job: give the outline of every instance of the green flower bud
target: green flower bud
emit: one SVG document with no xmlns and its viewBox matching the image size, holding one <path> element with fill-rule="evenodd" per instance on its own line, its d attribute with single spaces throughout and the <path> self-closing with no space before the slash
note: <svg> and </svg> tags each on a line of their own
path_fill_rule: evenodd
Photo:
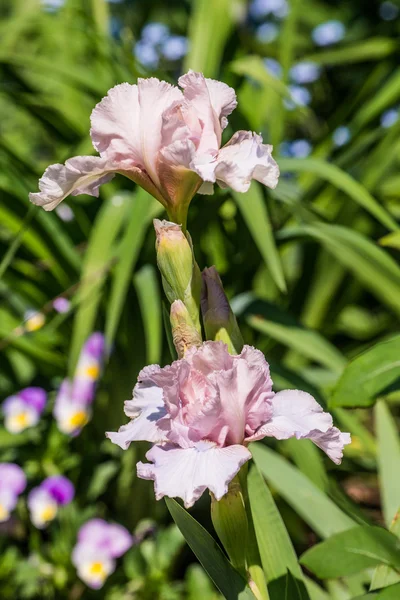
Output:
<svg viewBox="0 0 400 600">
<path fill-rule="evenodd" d="M 223 341 L 227 344 L 229 351 L 233 354 L 239 354 L 243 346 L 243 339 L 236 320 L 224 291 L 221 280 L 217 272 L 215 267 L 205 268 L 202 274 L 203 284 L 201 302 L 201 307 L 205 331 L 207 339 Z"/>
<path fill-rule="evenodd" d="M 175 300 L 171 306 L 170 320 L 172 329 L 173 341 L 179 358 L 183 357 L 187 349 L 193 346 L 200 346 L 202 342 L 201 337 L 194 324 L 184 303 L 180 300 Z"/>
<path fill-rule="evenodd" d="M 201 284 L 201 275 L 197 264 L 194 258 L 190 235 L 183 233 L 180 225 L 168 221 L 155 219 L 154 224 L 157 238 L 156 243 L 157 263 L 162 276 L 163 289 L 171 305 L 176 300 L 182 300 L 198 332 L 201 332 L 199 312 Z"/>
</svg>

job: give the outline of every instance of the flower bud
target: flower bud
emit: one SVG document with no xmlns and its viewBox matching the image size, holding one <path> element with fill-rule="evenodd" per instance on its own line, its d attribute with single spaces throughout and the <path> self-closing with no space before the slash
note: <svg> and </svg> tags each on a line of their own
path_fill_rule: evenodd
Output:
<svg viewBox="0 0 400 600">
<path fill-rule="evenodd" d="M 202 342 L 201 337 L 192 320 L 187 309 L 181 300 L 175 300 L 171 306 L 170 319 L 172 330 L 173 341 L 179 358 L 183 357 L 187 349 L 193 346 L 200 346 Z"/>
<path fill-rule="evenodd" d="M 214 266 L 203 270 L 202 276 L 203 284 L 201 302 L 201 307 L 206 336 L 208 340 L 222 341 L 226 343 L 231 354 L 239 354 L 243 346 L 243 339 L 236 320 L 224 291 L 221 280 Z"/>
<path fill-rule="evenodd" d="M 162 276 L 163 287 L 166 295 L 171 304 L 176 300 L 181 300 L 186 307 L 194 325 L 198 332 L 201 333 L 199 314 L 201 279 L 200 271 L 194 257 L 190 238 L 183 233 L 180 225 L 171 222 L 154 219 L 154 225 L 157 237 L 156 241 L 157 263 Z"/>
</svg>

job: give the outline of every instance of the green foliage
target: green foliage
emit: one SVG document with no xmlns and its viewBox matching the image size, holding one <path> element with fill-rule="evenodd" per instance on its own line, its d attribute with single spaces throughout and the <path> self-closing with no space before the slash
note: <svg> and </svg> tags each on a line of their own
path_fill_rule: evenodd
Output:
<svg viewBox="0 0 400 600">
<path fill-rule="evenodd" d="M 188 224 L 200 268 L 216 264 L 236 313 L 246 343 L 262 348 L 270 364 L 275 389 L 297 388 L 309 391 L 320 403 L 333 409 L 335 422 L 353 435 L 340 468 L 333 467 L 307 440 L 251 444 L 256 466 L 249 471 L 249 536 L 253 519 L 258 548 L 251 558 L 253 579 L 264 576 L 270 600 L 396 600 L 400 597 L 399 570 L 400 450 L 399 446 L 400 180 L 398 172 L 400 120 L 383 128 L 381 117 L 400 103 L 397 22 L 379 18 L 380 3 L 329 3 L 325 0 L 289 0 L 287 17 L 249 18 L 249 3 L 239 0 L 136 1 L 68 0 L 58 9 L 38 0 L 4 0 L 0 5 L 0 385 L 0 401 L 25 386 L 38 385 L 49 391 L 49 403 L 38 426 L 15 436 L 0 426 L 0 460 L 22 464 L 28 478 L 28 491 L 50 474 L 64 473 L 76 484 L 76 499 L 44 533 L 30 525 L 25 498 L 21 499 L 10 524 L 0 525 L 0 598 L 140 600 L 216 600 L 221 597 L 211 579 L 228 599 L 254 597 L 212 536 L 206 495 L 190 515 L 171 499 L 166 504 L 194 553 L 190 554 L 163 503 L 156 503 L 150 483 L 137 480 L 135 466 L 148 449 L 139 444 L 124 453 L 104 439 L 104 433 L 124 423 L 123 403 L 130 395 L 139 370 L 148 363 L 168 364 L 175 357 L 166 309 L 161 313 L 161 284 L 156 268 L 152 218 L 165 218 L 162 207 L 145 192 L 119 176 L 100 190 L 100 200 L 84 196 L 67 198 L 56 212 L 47 213 L 29 204 L 28 192 L 37 190 L 37 180 L 47 166 L 75 155 L 91 153 L 89 116 L 94 105 L 117 83 L 153 75 L 173 82 L 187 68 L 197 69 L 236 88 L 239 103 L 222 138 L 224 144 L 237 129 L 261 131 L 266 143 L 272 143 L 282 173 L 278 187 L 272 192 L 255 183 L 245 195 L 218 189 L 213 197 L 199 196 L 192 201 Z M 79 437 L 69 439 L 57 430 L 51 413 L 59 381 L 74 369 L 82 343 L 94 329 L 106 332 L 109 354 L 96 398 L 93 418 Z M 120 562 L 100 593 L 88 590 L 78 579 L 70 558 L 80 524 L 96 515 L 124 524 L 139 541 Z M 167 23 L 172 33 L 189 37 L 189 51 L 182 63 L 162 55 L 155 69 L 143 67 L 132 53 L 145 23 Z M 312 97 L 308 107 L 290 103 L 293 65 L 306 59 L 321 67 L 318 79 L 306 86 Z M 311 35 L 314 27 L 335 18 L 347 26 L 343 42 L 325 47 L 315 46 Z M 46 321 L 39 330 L 28 331 L 26 311 L 37 311 Z M 311 156 L 293 156 L 292 141 L 301 139 L 311 143 Z M 263 21 L 277 27 L 277 37 L 270 42 L 256 32 Z M 69 312 L 56 314 L 52 301 L 62 295 L 72 301 Z M 280 61 L 282 78 L 265 67 L 264 58 Z M 341 145 L 334 141 L 340 125 L 348 128 L 349 139 Z M 323 580 L 318 583 L 304 574 L 301 564 Z"/>
</svg>

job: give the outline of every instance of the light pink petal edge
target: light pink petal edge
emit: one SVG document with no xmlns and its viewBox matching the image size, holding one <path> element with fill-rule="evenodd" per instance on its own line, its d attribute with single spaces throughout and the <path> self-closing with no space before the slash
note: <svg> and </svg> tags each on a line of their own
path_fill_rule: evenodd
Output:
<svg viewBox="0 0 400 600">
<path fill-rule="evenodd" d="M 153 480 L 157 501 L 164 496 L 181 498 L 184 502 L 186 508 L 192 506 L 208 487 L 218 501 L 228 492 L 228 485 L 237 473 L 243 464 L 251 458 L 251 454 L 248 449 L 241 445 L 237 445 L 221 448 L 210 442 L 203 441 L 196 444 L 195 447 L 183 449 L 172 445 L 154 446 L 145 456 L 152 464 L 139 462 L 137 466 L 138 476 L 144 479 Z"/>
</svg>

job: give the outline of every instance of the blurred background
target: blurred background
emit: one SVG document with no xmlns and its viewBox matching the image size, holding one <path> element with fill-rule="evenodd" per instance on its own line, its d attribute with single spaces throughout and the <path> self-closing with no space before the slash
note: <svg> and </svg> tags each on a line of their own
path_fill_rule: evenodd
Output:
<svg viewBox="0 0 400 600">
<path fill-rule="evenodd" d="M 398 0 L 371 1 L 285 0 L 64 0 L 0 0 L 0 401 L 32 386 L 43 388 L 49 396 L 37 424 L 12 431 L 4 414 L 0 426 L 0 461 L 19 464 L 29 481 L 11 517 L 0 525 L 0 598 L 12 598 L 212 600 L 219 596 L 175 528 L 163 502 L 155 502 L 151 483 L 136 479 L 135 464 L 145 453 L 146 445 L 138 444 L 124 452 L 104 438 L 104 432 L 124 424 L 123 401 L 129 398 L 139 370 L 149 363 L 167 364 L 172 359 L 164 324 L 163 296 L 155 263 L 153 218 L 163 216 L 161 205 L 119 175 L 100 190 L 100 199 L 84 196 L 67 199 L 51 214 L 29 204 L 28 195 L 47 166 L 75 155 L 93 153 L 89 136 L 89 114 L 96 103 L 117 83 L 153 76 L 173 82 L 190 67 L 236 88 L 239 104 L 224 135 L 226 141 L 238 128 L 261 132 L 266 143 L 272 144 L 283 175 L 275 192 L 254 185 L 246 195 L 219 189 L 214 196 L 198 196 L 192 202 L 188 223 L 200 267 L 217 265 L 247 342 L 262 349 L 270 363 L 276 390 L 292 386 L 309 391 L 326 406 L 348 361 L 399 330 L 400 299 L 399 238 L 396 221 L 400 220 L 400 74 L 399 61 L 400 5 Z M 392 456 L 400 456 L 395 433 L 385 455 L 380 449 L 388 427 L 396 428 L 399 394 L 391 389 L 384 392 L 391 408 L 377 429 L 373 408 L 334 409 L 338 426 L 354 435 L 340 468 L 327 463 L 317 449 L 306 442 L 289 441 L 269 446 L 284 463 L 271 463 L 267 479 L 298 553 L 324 537 L 324 528 L 313 523 L 310 506 L 298 500 L 293 471 L 323 496 L 322 521 L 330 522 L 339 512 L 359 522 L 384 523 L 378 477 Z M 57 390 L 65 376 L 73 374 L 82 346 L 93 331 L 103 332 L 111 352 L 100 374 L 90 422 L 75 437 L 60 431 L 52 413 Z M 79 527 L 91 517 L 101 517 L 134 532 L 135 542 L 100 591 L 92 591 L 79 580 L 70 558 Z M 55 473 L 67 476 L 76 487 L 75 499 L 42 531 L 32 524 L 26 502 L 28 491 Z M 362 577 L 330 582 L 313 600 L 346 599 L 365 592 Z M 208 529 L 209 500 L 206 493 L 192 512 Z M 347 405 L 370 405 L 373 401 L 357 398 L 358 381 L 348 394 Z"/>
</svg>

